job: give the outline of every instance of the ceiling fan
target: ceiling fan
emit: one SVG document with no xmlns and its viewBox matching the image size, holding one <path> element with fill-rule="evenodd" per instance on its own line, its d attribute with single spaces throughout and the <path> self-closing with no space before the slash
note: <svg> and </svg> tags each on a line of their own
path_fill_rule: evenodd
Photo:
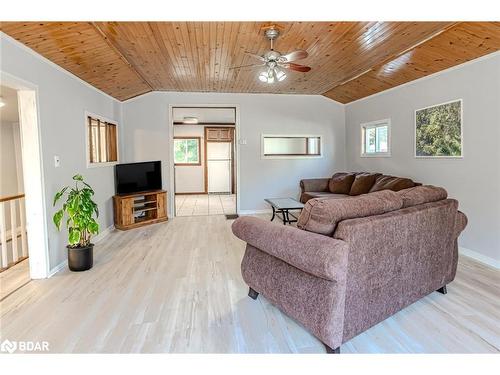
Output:
<svg viewBox="0 0 500 375">
<path fill-rule="evenodd" d="M 279 30 L 273 25 L 266 28 L 265 35 L 270 41 L 271 49 L 262 55 L 252 54 L 254 53 L 244 52 L 248 55 L 260 60 L 261 64 L 252 64 L 229 68 L 232 69 L 236 69 L 252 67 L 259 67 L 264 66 L 267 68 L 259 74 L 259 80 L 263 82 L 271 84 L 277 81 L 282 81 L 286 78 L 286 74 L 283 69 L 286 69 L 301 72 L 308 72 L 312 69 L 310 67 L 294 63 L 294 61 L 300 60 L 306 58 L 309 54 L 304 50 L 297 50 L 286 54 L 282 54 L 278 51 L 274 50 L 274 42 L 279 35 Z"/>
</svg>

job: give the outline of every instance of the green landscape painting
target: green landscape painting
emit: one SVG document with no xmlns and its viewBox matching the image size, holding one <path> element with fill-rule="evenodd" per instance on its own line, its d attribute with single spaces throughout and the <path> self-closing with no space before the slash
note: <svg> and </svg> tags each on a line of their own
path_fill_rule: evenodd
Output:
<svg viewBox="0 0 500 375">
<path fill-rule="evenodd" d="M 422 109 L 416 111 L 416 148 L 415 146 L 416 157 L 462 157 L 462 100 L 455 101 Z"/>
</svg>

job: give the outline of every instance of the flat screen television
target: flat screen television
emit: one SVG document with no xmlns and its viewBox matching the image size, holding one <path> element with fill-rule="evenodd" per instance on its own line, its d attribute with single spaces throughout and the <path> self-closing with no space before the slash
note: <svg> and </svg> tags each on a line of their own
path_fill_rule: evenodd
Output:
<svg viewBox="0 0 500 375">
<path fill-rule="evenodd" d="M 151 161 L 149 162 L 144 162 L 121 164 L 115 165 L 115 184 L 116 194 L 126 194 L 158 190 L 162 188 L 161 167 L 161 161 Z"/>
</svg>

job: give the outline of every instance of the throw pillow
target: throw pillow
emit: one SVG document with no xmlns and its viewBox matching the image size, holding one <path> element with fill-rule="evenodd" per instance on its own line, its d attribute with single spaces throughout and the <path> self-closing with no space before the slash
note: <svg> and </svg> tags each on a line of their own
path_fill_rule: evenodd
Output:
<svg viewBox="0 0 500 375">
<path fill-rule="evenodd" d="M 367 173 L 365 174 L 360 174 L 356 175 L 355 179 L 352 185 L 350 190 L 349 195 L 359 195 L 368 193 L 374 184 L 377 178 L 381 174 L 373 174 Z"/>
<path fill-rule="evenodd" d="M 338 176 L 335 175 L 330 179 L 329 184 L 329 189 L 331 193 L 340 194 L 349 194 L 352 185 L 356 177 L 352 174 L 344 174 L 346 175 Z"/>
<path fill-rule="evenodd" d="M 410 178 L 405 178 L 389 176 L 380 176 L 376 179 L 375 183 L 370 190 L 370 192 L 374 192 L 384 190 L 400 191 L 401 190 L 413 187 L 415 186 L 414 182 Z"/>
</svg>

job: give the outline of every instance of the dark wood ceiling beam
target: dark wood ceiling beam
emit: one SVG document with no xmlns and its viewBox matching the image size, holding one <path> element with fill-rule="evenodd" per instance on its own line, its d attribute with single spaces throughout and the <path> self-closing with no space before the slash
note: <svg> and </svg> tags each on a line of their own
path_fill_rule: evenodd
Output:
<svg viewBox="0 0 500 375">
<path fill-rule="evenodd" d="M 426 37 L 420 40 L 416 43 L 409 47 L 403 50 L 393 54 L 387 58 L 381 61 L 377 62 L 371 67 L 367 69 L 336 84 L 328 90 L 323 93 L 322 95 L 326 96 L 329 92 L 340 86 L 344 85 L 358 78 L 378 69 L 379 67 L 384 65 L 398 58 L 408 52 L 412 50 L 434 38 L 459 24 L 461 22 L 450 22 L 441 29 Z"/>
<path fill-rule="evenodd" d="M 88 22 L 93 26 L 97 32 L 117 55 L 118 55 L 123 62 L 127 64 L 148 87 L 153 91 L 154 91 L 153 85 L 147 79 L 144 74 L 139 71 L 136 66 L 131 63 L 126 57 L 119 47 L 115 44 L 105 31 L 100 28 L 95 22 Z"/>
</svg>

